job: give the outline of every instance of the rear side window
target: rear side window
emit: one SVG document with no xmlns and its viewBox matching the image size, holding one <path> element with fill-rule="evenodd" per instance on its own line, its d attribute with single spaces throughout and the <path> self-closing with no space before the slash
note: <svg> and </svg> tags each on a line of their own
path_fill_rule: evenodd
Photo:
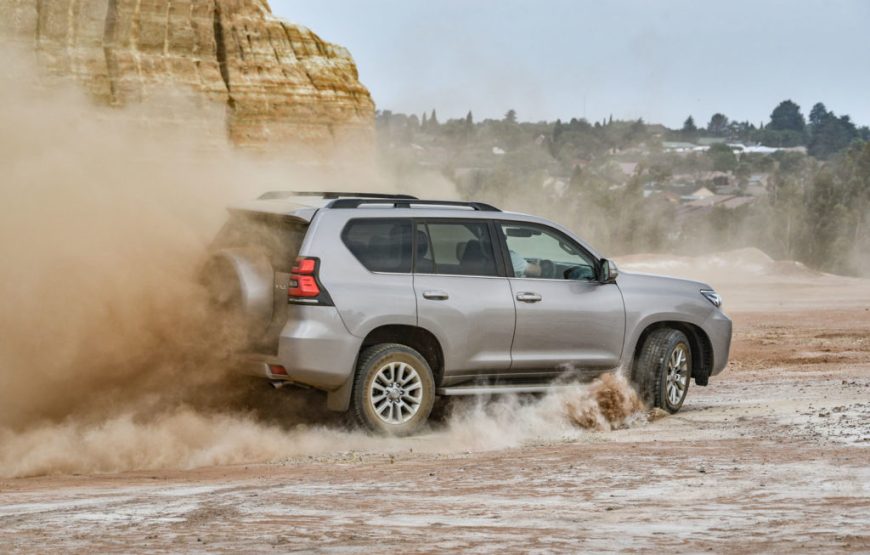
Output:
<svg viewBox="0 0 870 555">
<path fill-rule="evenodd" d="M 342 234 L 342 240 L 355 257 L 369 270 L 375 272 L 410 273 L 412 262 L 412 222 L 407 219 L 359 219 L 350 221 Z"/>
<path fill-rule="evenodd" d="M 418 224 L 416 232 L 417 236 L 417 253 L 415 272 L 422 273 L 477 276 L 494 276 L 498 275 L 488 223 L 477 221 L 455 222 L 443 222 L 431 221 Z"/>
</svg>

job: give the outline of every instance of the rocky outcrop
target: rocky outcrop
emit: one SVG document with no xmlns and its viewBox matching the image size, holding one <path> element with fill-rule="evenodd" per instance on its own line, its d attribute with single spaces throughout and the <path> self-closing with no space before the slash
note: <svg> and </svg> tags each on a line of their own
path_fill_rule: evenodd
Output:
<svg viewBox="0 0 870 555">
<path fill-rule="evenodd" d="M 246 146 L 274 145 L 289 142 L 331 142 L 351 136 L 372 136 L 374 105 L 366 88 L 360 83 L 356 67 L 347 49 L 324 41 L 308 29 L 273 17 L 266 0 L 0 0 L 0 35 L 35 47 L 40 66 L 52 74 L 72 78 L 83 84 L 94 97 L 111 105 L 122 106 L 139 101 L 169 87 L 190 92 L 193 97 L 225 102 L 228 134 L 235 143 Z"/>
</svg>

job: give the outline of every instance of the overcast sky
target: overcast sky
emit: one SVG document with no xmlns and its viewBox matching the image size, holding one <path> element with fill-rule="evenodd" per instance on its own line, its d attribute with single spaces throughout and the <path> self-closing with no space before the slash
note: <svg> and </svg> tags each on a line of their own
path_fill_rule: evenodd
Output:
<svg viewBox="0 0 870 555">
<path fill-rule="evenodd" d="M 664 0 L 270 0 L 274 14 L 309 27 L 325 39 L 348 47 L 358 63 L 362 81 L 371 91 L 378 108 L 416 114 L 436 108 L 440 119 L 463 116 L 471 109 L 477 119 L 502 116 L 508 109 L 515 108 L 521 120 L 588 118 L 639 118 L 678 127 L 690 113 L 703 125 L 718 110 L 735 120 L 766 121 L 777 102 L 791 97 L 806 115 L 817 100 L 838 114 L 850 114 L 860 125 L 870 124 L 870 0 L 730 0 L 726 1 Z"/>
</svg>

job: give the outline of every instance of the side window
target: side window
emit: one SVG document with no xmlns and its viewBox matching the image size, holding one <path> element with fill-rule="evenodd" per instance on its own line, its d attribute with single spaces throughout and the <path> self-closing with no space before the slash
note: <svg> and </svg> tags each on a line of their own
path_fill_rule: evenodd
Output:
<svg viewBox="0 0 870 555">
<path fill-rule="evenodd" d="M 359 219 L 350 221 L 342 234 L 342 240 L 355 257 L 369 270 L 375 272 L 407 273 L 411 272 L 412 252 L 412 222 L 407 219 Z"/>
<path fill-rule="evenodd" d="M 497 272 L 492 241 L 487 223 L 478 221 L 456 222 L 444 222 L 432 221 L 424 224 L 418 224 L 417 233 L 416 273 L 423 273 L 478 276 L 496 276 Z"/>
<path fill-rule="evenodd" d="M 516 277 L 533 278 L 595 280 L 595 264 L 592 258 L 560 233 L 540 226 L 516 223 L 503 223 L 500 227 L 505 237 L 510 257 L 510 264 Z"/>
</svg>

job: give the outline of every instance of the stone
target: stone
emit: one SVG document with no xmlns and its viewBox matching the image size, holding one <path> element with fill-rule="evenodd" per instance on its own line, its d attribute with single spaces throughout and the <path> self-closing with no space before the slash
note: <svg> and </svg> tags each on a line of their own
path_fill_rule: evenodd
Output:
<svg viewBox="0 0 870 555">
<path fill-rule="evenodd" d="M 111 106 L 126 106 L 152 98 L 167 90 L 180 91 L 197 102 L 223 103 L 228 136 L 236 145 L 265 149 L 289 143 L 330 144 L 356 139 L 371 143 L 374 133 L 374 104 L 368 91 L 360 81 L 356 65 L 347 49 L 324 41 L 309 29 L 274 17 L 266 0 L 0 0 L 0 37 L 34 49 L 39 66 L 51 75 L 80 82 L 94 99 Z M 186 116 L 174 114 L 169 119 Z"/>
</svg>

